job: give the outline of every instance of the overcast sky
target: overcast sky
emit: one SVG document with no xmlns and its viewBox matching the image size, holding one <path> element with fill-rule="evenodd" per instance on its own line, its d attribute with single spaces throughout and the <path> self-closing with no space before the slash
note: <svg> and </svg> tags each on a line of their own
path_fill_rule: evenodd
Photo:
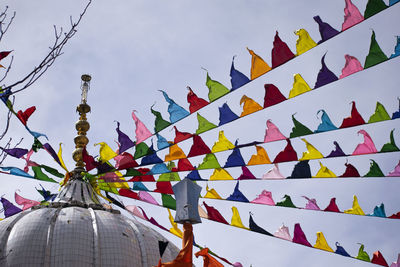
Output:
<svg viewBox="0 0 400 267">
<path fill-rule="evenodd" d="M 74 165 L 70 155 L 74 149 L 73 138 L 76 134 L 74 124 L 79 119 L 75 109 L 80 100 L 80 76 L 86 72 L 93 76 L 88 99 L 93 111 L 87 116 L 90 123 L 88 152 L 98 155 L 98 148 L 92 145 L 103 141 L 116 148 L 115 120 L 121 121 L 121 129 L 133 139 L 135 127 L 131 117 L 132 110 L 138 110 L 137 115 L 152 131 L 155 117 L 149 112 L 152 104 L 168 120 L 167 105 L 158 90 L 165 90 L 174 101 L 187 109 L 186 86 L 190 86 L 198 96 L 207 99 L 206 74 L 202 67 L 208 70 L 211 77 L 230 88 L 229 70 L 234 55 L 236 68 L 249 76 L 251 62 L 246 47 L 252 49 L 271 65 L 272 43 L 276 29 L 294 53 L 297 36 L 293 32 L 304 27 L 315 41 L 320 41 L 318 26 L 312 19 L 316 14 L 340 31 L 343 20 L 345 0 L 323 1 L 312 0 L 284 1 L 273 0 L 187 1 L 180 0 L 164 1 L 111 1 L 97 0 L 92 3 L 77 32 L 53 67 L 34 85 L 16 96 L 16 109 L 24 109 L 35 104 L 37 109 L 28 122 L 31 130 L 46 133 L 54 149 L 62 141 L 66 165 L 72 170 Z M 355 100 L 359 111 L 366 121 L 373 112 L 377 101 L 382 102 L 390 114 L 398 109 L 399 57 L 385 63 L 281 104 L 206 133 L 202 137 L 210 147 L 217 139 L 219 130 L 223 129 L 227 138 L 233 142 L 237 139 L 242 143 L 263 140 L 266 120 L 271 119 L 287 137 L 292 128 L 291 115 L 296 113 L 296 118 L 313 130 L 318 127 L 317 110 L 325 109 L 335 125 L 339 126 L 343 118 L 350 115 L 350 102 Z M 312 88 L 321 65 L 320 60 L 325 53 L 327 66 L 339 77 L 344 64 L 344 55 L 349 54 L 358 58 L 363 65 L 369 48 L 371 29 L 375 30 L 378 41 L 386 55 L 393 53 L 396 35 L 400 34 L 397 26 L 400 8 L 398 4 L 373 17 L 213 103 L 199 113 L 218 125 L 218 108 L 226 101 L 237 115 L 241 112 L 239 101 L 243 93 L 262 104 L 265 83 L 274 83 L 286 97 L 292 87 L 294 73 L 300 73 Z M 395 220 L 282 208 L 214 200 L 206 200 L 207 204 L 215 206 L 230 223 L 232 205 L 238 208 L 244 224 L 248 226 L 249 210 L 253 213 L 258 225 L 273 233 L 283 223 L 288 226 L 292 235 L 294 223 L 300 223 L 310 243 L 315 244 L 316 232 L 322 231 L 333 249 L 338 241 L 351 255 L 356 256 L 359 248 L 358 242 L 365 244 L 366 250 L 370 255 L 378 249 L 382 252 L 389 264 L 396 259 L 399 252 L 400 224 Z M 356 266 L 371 266 L 367 263 L 204 220 L 194 227 L 196 242 L 211 249 L 232 262 L 239 261 L 245 266 Z M 251 200 L 264 189 L 271 191 L 276 202 L 289 193 L 297 206 L 304 207 L 306 202 L 301 196 L 315 197 L 320 207 L 325 209 L 331 197 L 336 197 L 340 210 L 351 208 L 354 193 L 366 213 L 372 213 L 374 206 L 384 202 L 387 216 L 400 211 L 399 181 L 395 178 L 367 179 L 330 179 L 266 181 L 242 181 L 239 188 Z M 2 6 L 9 5 L 10 12 L 16 10 L 16 18 L 11 28 L 0 44 L 0 51 L 13 50 L 14 64 L 5 84 L 12 84 L 39 63 L 54 39 L 53 24 L 68 29 L 70 15 L 76 19 L 85 5 L 84 1 L 38 1 L 6 0 Z M 397 120 L 307 137 L 310 142 L 326 156 L 333 148 L 333 141 L 337 140 L 345 152 L 350 154 L 363 139 L 356 132 L 362 128 L 370 134 L 379 150 L 389 139 L 389 131 L 395 128 L 395 139 L 399 145 L 400 131 Z M 39 183 L 33 180 L 1 175 L 0 193 L 12 201 L 15 189 L 19 189 L 22 196 L 41 199 L 34 189 Z M 388 155 L 372 155 L 349 158 L 349 162 L 356 166 L 362 175 L 368 172 L 370 159 L 376 160 L 386 175 L 399 161 L 399 152 Z M 164 226 L 169 226 L 167 210 L 120 197 L 124 204 L 139 205 Z M 8 135 L 16 140 L 25 138 L 20 147 L 31 147 L 32 139 L 14 117 Z M 231 194 L 236 182 L 208 182 L 224 199 Z M 338 175 L 343 174 L 346 158 L 320 161 Z M 197 117 L 193 115 L 177 124 L 180 131 L 194 132 L 197 127 Z M 285 145 L 284 141 L 265 146 L 271 160 Z M 57 167 L 46 153 L 41 152 L 31 158 L 38 162 Z M 291 142 L 300 156 L 306 149 L 299 137 Z M 8 159 L 3 165 L 23 168 L 24 162 Z M 294 164 L 281 164 L 281 172 L 289 176 Z M 272 167 L 266 165 L 251 169 L 260 176 Z M 353 0 L 363 14 L 367 0 Z M 163 231 L 163 234 L 180 247 L 181 240 Z M 174 132 L 167 129 L 161 134 L 169 140 L 173 140 Z M 247 161 L 255 151 L 250 147 L 243 153 Z M 310 163 L 314 174 L 318 169 L 318 160 Z M 221 153 L 219 160 L 222 165 L 229 154 Z M 42 183 L 55 192 L 58 185 Z M 230 173 L 236 178 L 241 171 L 233 168 Z M 185 142 L 181 147 L 187 152 L 191 142 Z M 0 106 L 2 122 L 7 111 Z M 204 193 L 206 182 L 199 182 Z M 202 266 L 202 261 L 196 260 L 196 266 Z M 159 156 L 164 156 L 168 151 L 162 151 Z"/>
</svg>

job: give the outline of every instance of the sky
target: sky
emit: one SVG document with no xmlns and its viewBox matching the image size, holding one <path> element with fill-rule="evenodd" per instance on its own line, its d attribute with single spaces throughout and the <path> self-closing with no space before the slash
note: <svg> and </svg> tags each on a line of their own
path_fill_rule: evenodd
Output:
<svg viewBox="0 0 400 267">
<path fill-rule="evenodd" d="M 121 130 L 134 139 L 135 126 L 131 116 L 132 109 L 151 131 L 155 117 L 149 112 L 152 105 L 168 119 L 167 106 L 159 90 L 165 90 L 176 103 L 188 109 L 186 86 L 190 86 L 198 96 L 207 99 L 206 69 L 211 77 L 230 88 L 229 70 L 234 55 L 236 68 L 249 77 L 251 61 L 247 46 L 271 64 L 272 42 L 276 31 L 294 52 L 297 38 L 294 31 L 303 27 L 315 41 L 320 40 L 317 24 L 312 19 L 316 15 L 340 31 L 343 20 L 345 0 L 324 1 L 310 0 L 288 1 L 235 0 L 227 1 L 191 1 L 175 0 L 133 1 L 121 0 L 112 4 L 108 1 L 96 0 L 90 6 L 75 35 L 66 46 L 63 54 L 40 80 L 28 89 L 16 95 L 16 109 L 24 109 L 35 104 L 37 109 L 28 122 L 32 130 L 46 134 L 55 149 L 62 141 L 64 160 L 71 170 L 74 164 L 70 155 L 74 149 L 75 123 L 79 118 L 75 110 L 80 100 L 80 76 L 88 72 L 92 77 L 88 100 L 92 110 L 88 117 L 90 124 L 88 152 L 96 156 L 99 148 L 92 145 L 104 141 L 116 150 L 116 120 L 121 123 Z M 219 131 L 223 129 L 229 141 L 243 143 L 264 139 L 266 119 L 271 119 L 285 135 L 289 134 L 292 126 L 291 115 L 313 130 L 320 124 L 315 112 L 325 108 L 335 126 L 350 114 L 350 102 L 355 100 L 359 111 L 366 120 L 374 112 L 376 101 L 382 102 L 390 114 L 398 109 L 399 57 L 389 61 L 273 107 L 253 114 L 202 135 L 203 140 L 210 146 L 217 140 Z M 344 65 L 344 55 L 349 54 L 358 58 L 363 65 L 369 48 L 371 29 L 375 31 L 379 44 L 387 56 L 393 53 L 400 9 L 399 3 L 382 12 L 207 106 L 199 113 L 214 123 L 218 123 L 218 109 L 225 101 L 237 115 L 241 113 L 240 98 L 244 94 L 262 104 L 265 83 L 274 83 L 287 97 L 293 82 L 293 74 L 299 72 L 312 88 L 321 65 L 320 59 L 326 52 L 326 64 L 338 77 Z M 207 199 L 206 204 L 215 206 L 230 223 L 232 205 L 239 209 L 243 223 L 247 226 L 250 211 L 257 224 L 270 232 L 274 232 L 284 223 L 293 234 L 293 225 L 299 222 L 311 245 L 315 243 L 316 232 L 322 231 L 331 247 L 338 241 L 351 255 L 357 255 L 359 243 L 363 243 L 369 255 L 380 249 L 388 262 L 395 261 L 399 252 L 400 224 L 395 220 L 266 206 Z M 204 220 L 202 224 L 194 225 L 195 242 L 234 262 L 240 262 L 245 266 L 365 266 L 370 264 L 210 221 Z M 38 1 L 6 0 L 1 6 L 8 5 L 10 12 L 16 11 L 16 18 L 0 44 L 0 50 L 13 50 L 14 60 L 13 67 L 4 84 L 10 84 L 32 70 L 46 53 L 54 38 L 53 24 L 68 29 L 70 16 L 75 20 L 84 7 L 85 1 Z M 239 189 L 251 200 L 264 189 L 271 191 L 276 202 L 287 193 L 297 206 L 305 207 L 303 195 L 315 198 L 321 208 L 327 207 L 331 197 L 336 197 L 338 206 L 343 210 L 351 207 L 353 195 L 357 195 L 360 204 L 366 213 L 371 213 L 375 205 L 384 202 L 387 216 L 400 211 L 399 181 L 395 178 L 367 179 L 318 179 L 262 181 L 242 181 Z M 390 121 L 312 136 L 305 138 L 326 156 L 333 148 L 333 141 L 338 141 L 345 152 L 351 153 L 357 144 L 364 140 L 356 132 L 363 128 L 370 134 L 379 150 L 389 139 L 389 132 L 394 129 L 395 140 L 399 143 L 399 129 L 397 121 Z M 11 200 L 17 188 L 22 196 L 41 199 L 35 188 L 40 185 L 37 181 L 0 174 L 0 194 Z M 388 155 L 367 155 L 347 159 L 363 174 L 369 170 L 370 159 L 376 160 L 385 174 L 392 170 L 400 158 L 399 152 Z M 169 227 L 167 210 L 121 197 L 124 205 L 138 205 L 163 225 Z M 20 147 L 31 147 L 32 139 L 14 117 L 8 135 L 15 140 L 24 139 Z M 207 184 L 225 198 L 232 193 L 236 182 L 216 181 Z M 180 131 L 194 132 L 198 126 L 195 114 L 176 124 Z M 339 176 L 344 170 L 345 158 L 320 160 Z M 262 145 L 272 160 L 285 145 L 285 141 Z M 56 167 L 55 162 L 44 152 L 31 157 L 35 161 Z M 299 156 L 306 149 L 299 137 L 291 141 Z M 8 158 L 2 165 L 23 167 L 24 161 Z M 252 172 L 260 176 L 272 167 L 263 165 L 251 168 Z M 289 176 L 295 163 L 279 165 L 283 174 Z M 355 5 L 364 13 L 367 0 L 353 0 Z M 160 134 L 171 141 L 175 133 L 168 128 Z M 169 233 L 161 233 L 180 247 L 180 240 Z M 243 157 L 249 159 L 255 148 L 246 148 Z M 318 160 L 310 162 L 314 174 L 319 169 Z M 222 165 L 229 152 L 217 154 Z M 186 151 L 190 150 L 191 141 L 179 145 Z M 229 171 L 234 178 L 241 174 L 239 168 Z M 57 191 L 57 185 L 42 183 L 49 189 Z M 6 111 L 2 106 L 0 122 L 4 122 Z M 205 195 L 206 182 L 199 182 Z M 202 260 L 195 260 L 196 266 L 202 266 Z M 168 152 L 164 150 L 158 154 L 162 157 Z"/>
</svg>

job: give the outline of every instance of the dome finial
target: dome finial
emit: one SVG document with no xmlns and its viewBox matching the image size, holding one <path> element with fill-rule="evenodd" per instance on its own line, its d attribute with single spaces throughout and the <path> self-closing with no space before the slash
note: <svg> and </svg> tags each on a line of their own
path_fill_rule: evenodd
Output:
<svg viewBox="0 0 400 267">
<path fill-rule="evenodd" d="M 81 76 L 82 83 L 81 84 L 82 95 L 81 93 L 81 102 L 76 109 L 80 116 L 78 121 L 76 122 L 75 127 L 77 131 L 77 136 L 75 136 L 74 141 L 76 149 L 74 151 L 72 155 L 73 158 L 76 163 L 75 174 L 81 177 L 80 173 L 84 171 L 85 164 L 83 161 L 83 150 L 86 146 L 90 140 L 85 136 L 91 125 L 87 122 L 86 113 L 90 112 L 91 110 L 90 106 L 87 103 L 87 95 L 90 88 L 91 75 L 85 74 Z"/>
</svg>

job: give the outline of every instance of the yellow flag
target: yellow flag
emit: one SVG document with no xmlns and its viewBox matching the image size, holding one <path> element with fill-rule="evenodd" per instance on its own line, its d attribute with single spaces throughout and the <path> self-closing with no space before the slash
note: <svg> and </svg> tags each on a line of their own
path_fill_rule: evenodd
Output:
<svg viewBox="0 0 400 267">
<path fill-rule="evenodd" d="M 178 227 L 176 222 L 174 222 L 174 219 L 169 209 L 167 209 L 169 214 L 169 220 L 172 226 L 173 227 L 169 229 L 171 233 L 179 237 L 180 238 L 184 237 L 182 232 Z"/>
<path fill-rule="evenodd" d="M 169 147 L 169 155 L 168 153 L 165 157 L 165 161 L 170 161 L 183 158 L 186 158 L 186 156 L 182 149 L 176 144 L 175 144 Z"/>
<path fill-rule="evenodd" d="M 252 80 L 262 75 L 271 70 L 271 68 L 261 57 L 254 53 L 254 51 L 247 48 L 252 57 L 251 60 L 251 73 L 250 75 Z"/>
<path fill-rule="evenodd" d="M 313 41 L 308 32 L 304 29 L 300 29 L 300 30 L 295 31 L 295 33 L 298 37 L 298 38 L 296 42 L 296 46 L 297 56 L 303 53 L 316 46 L 317 44 Z"/>
<path fill-rule="evenodd" d="M 344 211 L 344 213 L 350 214 L 361 215 L 365 215 L 365 214 L 359 204 L 358 201 L 357 197 L 354 194 L 353 199 L 353 204 L 352 208 Z"/>
<path fill-rule="evenodd" d="M 304 142 L 305 142 L 307 150 L 306 152 L 303 152 L 302 158 L 298 159 L 300 160 L 304 160 L 317 159 L 325 157 L 313 146 L 313 145 L 309 143 L 306 139 L 302 138 L 301 140 Z"/>
<path fill-rule="evenodd" d="M 260 146 L 256 146 L 257 154 L 251 156 L 251 157 L 247 165 L 251 165 L 266 164 L 270 164 L 271 162 L 267 153 L 264 148 Z"/>
<path fill-rule="evenodd" d="M 218 141 L 214 143 L 214 144 L 211 151 L 213 153 L 227 150 L 232 149 L 235 147 L 229 140 L 225 137 L 224 132 L 222 129 L 219 133 Z"/>
<path fill-rule="evenodd" d="M 315 178 L 333 178 L 338 177 L 335 174 L 320 162 L 320 168 L 316 175 L 312 177 Z"/>
<path fill-rule="evenodd" d="M 322 232 L 317 232 L 317 236 L 316 245 L 315 243 L 314 248 L 319 248 L 317 249 L 325 250 L 330 252 L 334 252 L 333 250 L 328 244 Z"/>
<path fill-rule="evenodd" d="M 217 193 L 215 189 L 211 188 L 210 190 L 207 184 L 206 186 L 206 190 L 207 192 L 204 196 L 204 198 L 217 199 L 222 199 L 218 193 Z"/>
<path fill-rule="evenodd" d="M 212 175 L 211 175 L 209 179 L 210 181 L 215 180 L 234 180 L 234 179 L 226 170 L 221 168 L 216 168 L 218 169 L 214 169 L 214 171 Z"/>
<path fill-rule="evenodd" d="M 231 221 L 231 225 L 237 227 L 243 228 L 244 229 L 248 229 L 248 228 L 244 226 L 242 222 L 238 211 L 236 207 L 232 206 L 232 211 L 233 213 Z"/>
<path fill-rule="evenodd" d="M 299 95 L 311 90 L 310 86 L 309 86 L 299 73 L 294 75 L 294 80 L 293 87 L 290 91 L 289 94 L 289 98 L 292 98 Z"/>
<path fill-rule="evenodd" d="M 112 159 L 116 156 L 119 155 L 113 151 L 105 142 L 99 142 L 101 143 L 94 144 L 94 146 L 99 145 L 100 145 L 100 158 L 102 162 L 105 162 Z"/>
<path fill-rule="evenodd" d="M 62 143 L 60 143 L 59 146 L 59 150 L 57 154 L 58 157 L 61 164 L 61 166 L 67 173 L 69 172 L 68 169 L 67 169 L 62 157 Z"/>
<path fill-rule="evenodd" d="M 243 110 L 240 116 L 241 117 L 242 117 L 255 112 L 263 109 L 263 107 L 257 103 L 257 102 L 250 98 L 245 95 L 244 94 L 240 100 L 240 105 L 244 104 L 243 105 Z"/>
</svg>

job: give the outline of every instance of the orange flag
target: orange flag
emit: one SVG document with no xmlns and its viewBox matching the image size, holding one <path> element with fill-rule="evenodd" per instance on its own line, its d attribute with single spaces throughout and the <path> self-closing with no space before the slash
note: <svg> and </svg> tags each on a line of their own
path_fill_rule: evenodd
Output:
<svg viewBox="0 0 400 267">
<path fill-rule="evenodd" d="M 199 251 L 196 253 L 195 254 L 196 257 L 202 256 L 204 261 L 203 267 L 222 267 L 224 266 L 220 263 L 213 257 L 208 253 L 208 248 L 203 248 L 203 249 Z"/>
<path fill-rule="evenodd" d="M 250 75 L 252 80 L 262 75 L 271 70 L 271 68 L 261 57 L 256 54 L 255 54 L 253 50 L 247 48 L 252 57 L 251 62 L 251 73 Z"/>
</svg>

